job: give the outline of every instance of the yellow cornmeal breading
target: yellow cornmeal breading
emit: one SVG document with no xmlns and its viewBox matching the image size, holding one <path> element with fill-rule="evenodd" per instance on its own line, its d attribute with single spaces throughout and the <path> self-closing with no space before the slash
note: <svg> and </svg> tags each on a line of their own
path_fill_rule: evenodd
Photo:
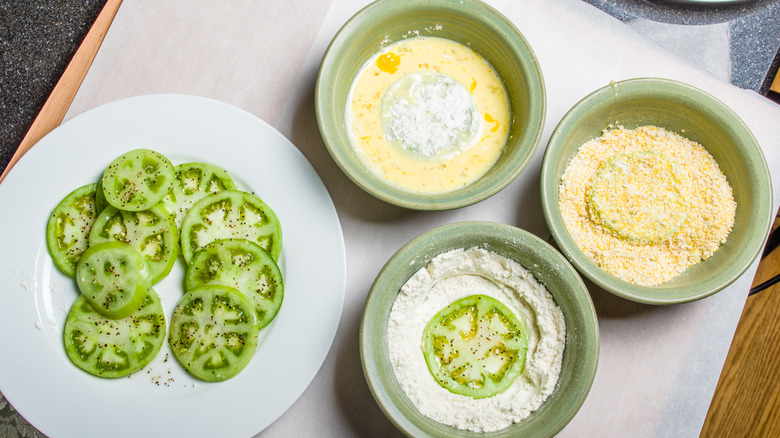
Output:
<svg viewBox="0 0 780 438">
<path fill-rule="evenodd" d="M 691 266 L 711 256 L 726 239 L 733 226 L 736 209 L 731 187 L 712 156 L 700 145 L 680 135 L 655 126 L 646 126 L 631 130 L 621 128 L 605 130 L 602 136 L 581 146 L 566 168 L 559 189 L 559 207 L 568 230 L 581 250 L 611 275 L 639 285 L 657 285 L 667 281 Z M 645 168 L 634 175 L 635 186 L 628 190 L 624 187 L 599 187 L 600 210 L 593 211 L 591 185 L 603 164 L 623 156 L 641 156 L 643 150 L 664 158 L 656 163 L 645 163 Z M 633 211 L 637 212 L 638 222 L 605 227 L 603 217 L 605 212 L 610 213 L 610 217 L 628 221 Z M 679 171 L 673 174 L 678 181 L 649 183 L 648 177 L 670 178 L 669 167 L 665 167 L 663 160 L 669 160 Z M 652 205 L 645 212 L 637 207 L 637 200 L 660 203 L 665 198 L 676 205 Z M 603 195 L 610 192 L 617 193 L 623 200 L 604 201 Z M 626 182 L 626 175 L 599 182 L 600 186 L 617 181 Z M 687 207 L 687 214 L 680 225 L 679 209 Z"/>
</svg>

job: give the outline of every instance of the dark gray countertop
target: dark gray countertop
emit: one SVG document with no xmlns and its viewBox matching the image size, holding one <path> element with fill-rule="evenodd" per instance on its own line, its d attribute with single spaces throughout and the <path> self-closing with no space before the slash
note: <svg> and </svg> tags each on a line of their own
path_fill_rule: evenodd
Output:
<svg viewBox="0 0 780 438">
<path fill-rule="evenodd" d="M 0 118 L 0 173 L 4 169 L 54 87 L 100 11 L 107 0 L 2 0 L 0 4 Z"/>
<path fill-rule="evenodd" d="M 711 2 L 675 0 L 584 0 L 616 17 L 645 36 L 683 57 L 689 58 L 708 49 L 718 51 L 718 44 L 725 44 L 722 48 L 730 62 L 726 78 L 734 85 L 767 95 L 771 81 L 778 69 L 780 41 L 780 0 L 752 0 Z M 695 38 L 700 38 L 700 47 L 684 44 Z M 654 26 L 637 23 L 641 21 L 659 23 Z M 724 37 L 719 41 L 718 36 Z"/>
</svg>

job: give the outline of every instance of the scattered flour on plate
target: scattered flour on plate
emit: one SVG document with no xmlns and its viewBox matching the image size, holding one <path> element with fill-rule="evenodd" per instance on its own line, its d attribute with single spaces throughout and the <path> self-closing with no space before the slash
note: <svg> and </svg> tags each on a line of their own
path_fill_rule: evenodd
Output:
<svg viewBox="0 0 780 438">
<path fill-rule="evenodd" d="M 392 308 L 388 324 L 388 345 L 390 359 L 397 379 L 407 396 L 422 414 L 438 422 L 465 430 L 484 432 L 500 430 L 522 420 L 538 409 L 555 388 L 560 371 L 566 336 L 565 320 L 562 313 L 545 287 L 535 279 L 532 273 L 516 262 L 483 249 L 473 248 L 467 250 L 459 249 L 438 255 L 424 268 L 415 273 L 402 288 Z M 457 299 L 474 294 L 483 294 L 499 300 L 525 322 L 528 338 L 528 348 L 525 370 L 505 392 L 483 399 L 475 399 L 450 392 L 439 384 L 429 371 L 421 347 L 423 332 L 430 320 L 442 309 Z"/>
<path fill-rule="evenodd" d="M 38 288 L 38 284 L 37 280 L 33 278 L 33 279 L 26 280 L 28 279 L 23 279 L 20 283 L 20 284 L 26 291 L 30 292 L 34 291 Z"/>
</svg>

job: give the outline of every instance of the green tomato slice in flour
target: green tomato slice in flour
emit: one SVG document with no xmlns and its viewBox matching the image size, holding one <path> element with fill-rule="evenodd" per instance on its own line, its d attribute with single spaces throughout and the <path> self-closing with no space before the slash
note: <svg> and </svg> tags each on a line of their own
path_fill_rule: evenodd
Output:
<svg viewBox="0 0 780 438">
<path fill-rule="evenodd" d="M 138 211 L 145 210 L 158 203 L 170 190 L 174 180 L 174 169 L 172 164 L 165 156 L 158 152 L 146 149 L 137 149 L 128 152 L 115 159 L 106 169 L 101 181 L 106 201 L 111 205 L 119 209 L 131 211 Z"/>
<path fill-rule="evenodd" d="M 440 385 L 451 392 L 477 399 L 489 397 L 505 391 L 524 370 L 527 347 L 527 337 L 524 325 L 505 305 L 493 298 L 483 295 L 472 295 L 460 299 L 450 304 L 434 316 L 424 330 L 422 343 L 423 353 L 430 372 Z"/>
<path fill-rule="evenodd" d="M 256 243 L 243 239 L 222 239 L 210 243 L 196 253 L 188 266 L 185 283 L 187 290 L 203 285 L 215 284 L 233 287 L 251 299 L 255 306 L 258 319 L 258 327 L 262 328 L 272 321 L 281 307 L 284 291 L 284 286 L 281 271 L 271 255 Z"/>
<path fill-rule="evenodd" d="M 162 199 L 163 206 L 174 216 L 175 223 L 179 229 L 186 214 L 195 203 L 209 194 L 216 193 L 223 190 L 236 189 L 235 184 L 226 171 L 215 165 L 204 163 L 187 163 L 175 166 L 174 170 L 175 176 L 171 190 Z"/>
<path fill-rule="evenodd" d="M 108 207 L 100 213 L 93 226 L 89 238 L 89 244 L 94 245 L 110 241 L 118 241 L 127 243 L 134 247 L 148 262 L 153 275 L 153 283 L 157 283 L 169 273 L 176 260 L 178 252 L 178 235 L 172 216 L 159 204 L 146 210 L 137 212 L 120 210 L 112 206 Z"/>
<path fill-rule="evenodd" d="M 206 381 L 215 382 L 230 379 L 243 370 L 250 361 L 257 346 L 259 331 L 254 303 L 247 297 L 231 287 L 216 285 L 198 286 L 187 292 L 179 302 L 173 314 L 169 337 L 169 342 L 174 356 L 193 376 Z"/>
<path fill-rule="evenodd" d="M 196 252 L 214 240 L 233 238 L 245 239 L 256 243 L 271 254 L 274 259 L 278 260 L 281 250 L 281 227 L 276 215 L 272 209 L 257 197 L 249 193 L 235 190 L 225 190 L 205 197 L 192 206 L 184 219 L 181 229 L 181 241 L 182 253 L 188 265 Z"/>
<path fill-rule="evenodd" d="M 112 241 L 98 244 L 87 249 L 82 256 L 76 268 L 76 279 L 79 290 L 96 311 L 106 318 L 119 319 L 126 317 L 139 308 L 143 302 L 152 283 L 152 275 L 149 265 L 144 257 L 128 243 Z"/>
<path fill-rule="evenodd" d="M 159 351 L 165 338 L 166 328 L 165 318 L 161 303 L 156 293 L 150 288 L 141 306 L 127 317 L 120 319 L 108 319 L 97 313 L 84 296 L 78 296 L 68 315 L 63 334 L 63 338 L 67 355 L 75 365 L 87 372 L 100 377 L 113 378 L 126 376 L 148 365 Z"/>
<path fill-rule="evenodd" d="M 50 217 L 47 227 L 47 246 L 55 266 L 69 277 L 74 275 L 76 266 L 81 256 L 88 246 L 88 237 L 94 222 L 100 210 L 97 205 L 96 196 L 97 184 L 93 183 L 77 188 L 66 196 L 57 206 Z"/>
</svg>

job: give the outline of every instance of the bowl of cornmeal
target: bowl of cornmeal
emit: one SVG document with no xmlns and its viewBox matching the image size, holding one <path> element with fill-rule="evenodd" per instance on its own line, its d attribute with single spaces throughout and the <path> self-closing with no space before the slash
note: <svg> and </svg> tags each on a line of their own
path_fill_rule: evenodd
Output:
<svg viewBox="0 0 780 438">
<path fill-rule="evenodd" d="M 318 124 L 324 143 L 336 163 L 353 182 L 370 194 L 391 204 L 418 210 L 443 210 L 463 207 L 488 198 L 507 186 L 527 165 L 539 143 L 545 115 L 545 89 L 541 71 L 531 47 L 514 24 L 493 8 L 477 0 L 380 0 L 361 10 L 346 23 L 334 37 L 322 60 L 315 91 L 315 106 Z"/>
<path fill-rule="evenodd" d="M 581 100 L 561 120 L 550 139 L 542 164 L 541 188 L 544 214 L 557 245 L 582 274 L 607 291 L 630 300 L 650 304 L 671 304 L 697 300 L 718 292 L 740 277 L 760 252 L 771 224 L 772 193 L 768 168 L 760 148 L 748 127 L 730 108 L 709 94 L 685 83 L 659 78 L 638 78 L 609 84 Z"/>
<path fill-rule="evenodd" d="M 574 417 L 587 396 L 595 376 L 599 351 L 598 321 L 587 288 L 573 266 L 547 242 L 519 228 L 491 222 L 461 222 L 437 227 L 410 241 L 391 258 L 377 276 L 366 301 L 360 328 L 360 350 L 365 377 L 375 399 L 388 418 L 407 436 L 468 437 L 554 436 Z"/>
</svg>

